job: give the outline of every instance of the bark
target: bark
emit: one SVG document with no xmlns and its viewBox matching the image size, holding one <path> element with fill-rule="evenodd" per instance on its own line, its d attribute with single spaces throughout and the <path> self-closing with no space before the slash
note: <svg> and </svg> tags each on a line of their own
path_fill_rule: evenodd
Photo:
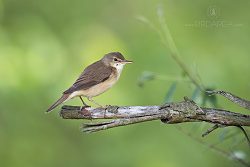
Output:
<svg viewBox="0 0 250 167">
<path fill-rule="evenodd" d="M 83 132 L 94 132 L 120 126 L 124 126 L 137 123 L 148 121 L 159 120 L 167 124 L 174 124 L 188 122 L 203 122 L 203 121 L 223 126 L 250 126 L 250 115 L 247 115 L 230 111 L 220 109 L 212 108 L 202 108 L 198 106 L 195 102 L 187 98 L 184 98 L 185 100 L 181 102 L 174 103 L 170 103 L 158 106 L 110 106 L 103 108 L 82 108 L 78 106 L 63 106 L 60 112 L 61 117 L 64 119 L 111 119 L 113 120 L 106 121 L 86 123 L 83 126 Z"/>
</svg>

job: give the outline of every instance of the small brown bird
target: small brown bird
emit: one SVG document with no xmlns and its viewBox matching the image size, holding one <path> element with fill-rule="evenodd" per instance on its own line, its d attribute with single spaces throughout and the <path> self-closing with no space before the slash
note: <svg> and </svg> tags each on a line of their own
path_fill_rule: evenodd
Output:
<svg viewBox="0 0 250 167">
<path fill-rule="evenodd" d="M 125 64 L 133 62 L 131 61 L 126 60 L 122 54 L 118 52 L 112 52 L 107 54 L 102 58 L 102 59 L 90 65 L 86 68 L 75 82 L 70 88 L 63 92 L 63 94 L 60 99 L 59 99 L 46 111 L 49 112 L 51 111 L 55 108 L 62 103 L 63 103 L 71 99 L 79 96 L 84 106 L 88 106 L 83 100 L 81 96 L 85 97 L 90 101 L 94 103 L 99 106 L 101 106 L 91 98 L 99 95 L 103 93 L 113 86 L 118 80 Z"/>
</svg>

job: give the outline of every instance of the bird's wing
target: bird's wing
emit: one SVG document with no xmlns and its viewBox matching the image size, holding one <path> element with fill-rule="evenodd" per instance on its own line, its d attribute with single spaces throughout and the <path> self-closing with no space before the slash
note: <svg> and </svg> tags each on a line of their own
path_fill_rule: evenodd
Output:
<svg viewBox="0 0 250 167">
<path fill-rule="evenodd" d="M 108 79 L 112 72 L 112 67 L 109 67 L 103 64 L 101 61 L 97 61 L 86 68 L 75 82 L 71 87 L 64 92 L 64 94 L 72 93 L 72 92 L 80 90 L 85 90 L 104 81 Z"/>
</svg>

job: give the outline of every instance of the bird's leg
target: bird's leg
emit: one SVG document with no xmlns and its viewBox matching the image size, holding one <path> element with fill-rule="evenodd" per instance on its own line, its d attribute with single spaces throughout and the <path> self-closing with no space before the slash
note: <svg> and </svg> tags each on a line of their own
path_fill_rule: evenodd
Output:
<svg viewBox="0 0 250 167">
<path fill-rule="evenodd" d="M 94 101 L 91 97 L 87 97 L 88 100 L 92 102 L 98 106 L 103 108 L 103 106 Z"/>
<path fill-rule="evenodd" d="M 78 97 L 81 99 L 81 100 L 83 104 L 83 106 L 81 106 L 80 110 L 85 109 L 85 108 L 90 107 L 90 106 L 86 104 L 83 100 L 81 96 Z"/>
<path fill-rule="evenodd" d="M 83 100 L 81 96 L 79 96 L 79 97 L 82 102 L 84 107 L 86 106 L 88 107 L 90 106 L 86 104 Z"/>
<path fill-rule="evenodd" d="M 83 100 L 81 96 L 79 96 L 83 104 L 83 106 L 81 106 L 80 111 L 80 113 L 84 115 L 89 117 L 90 120 L 92 120 L 91 112 L 86 109 L 87 107 L 91 107 L 90 106 L 86 104 Z"/>
</svg>

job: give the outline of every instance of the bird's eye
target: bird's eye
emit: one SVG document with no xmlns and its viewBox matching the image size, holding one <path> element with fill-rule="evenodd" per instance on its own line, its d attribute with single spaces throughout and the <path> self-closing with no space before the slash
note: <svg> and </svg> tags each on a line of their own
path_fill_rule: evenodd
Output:
<svg viewBox="0 0 250 167">
<path fill-rule="evenodd" d="M 114 58 L 114 61 L 118 61 L 118 59 L 116 58 Z"/>
</svg>

